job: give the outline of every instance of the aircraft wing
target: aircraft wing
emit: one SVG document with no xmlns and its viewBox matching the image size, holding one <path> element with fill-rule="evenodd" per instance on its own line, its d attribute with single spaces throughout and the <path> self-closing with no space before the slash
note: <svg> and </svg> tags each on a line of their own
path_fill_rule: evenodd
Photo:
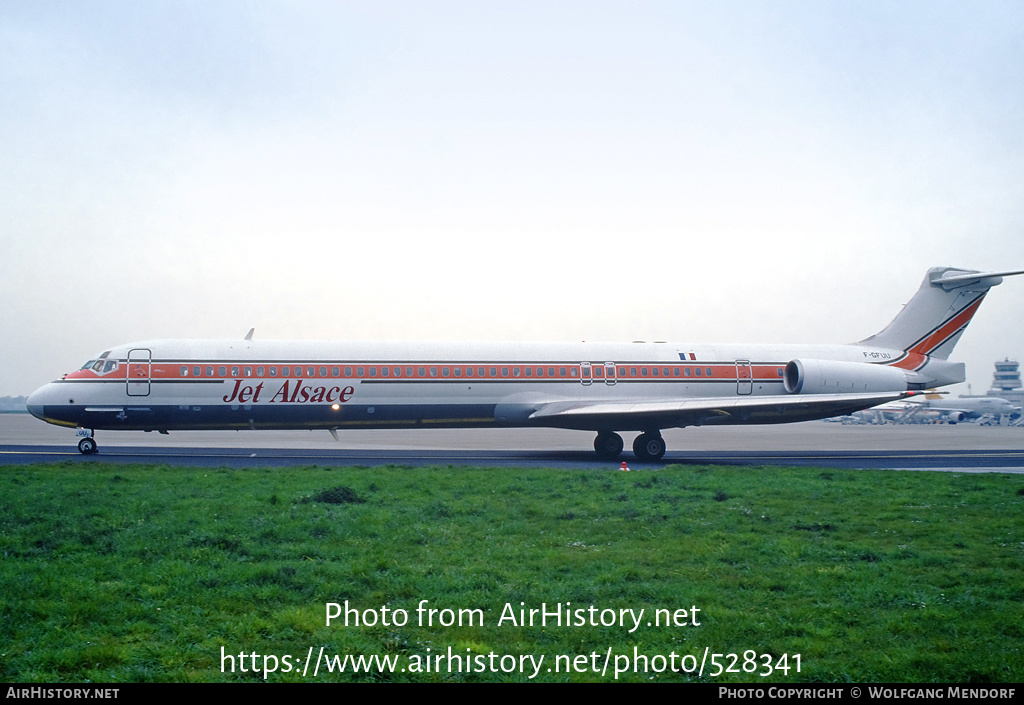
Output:
<svg viewBox="0 0 1024 705">
<path fill-rule="evenodd" d="M 845 415 L 881 404 L 914 396 L 916 391 L 846 394 L 819 394 L 717 397 L 634 402 L 630 401 L 554 401 L 541 405 L 528 418 L 541 424 L 561 427 L 588 429 L 605 425 L 622 429 L 642 430 L 650 427 L 663 428 L 693 425 L 741 423 L 776 423 L 816 419 Z"/>
</svg>

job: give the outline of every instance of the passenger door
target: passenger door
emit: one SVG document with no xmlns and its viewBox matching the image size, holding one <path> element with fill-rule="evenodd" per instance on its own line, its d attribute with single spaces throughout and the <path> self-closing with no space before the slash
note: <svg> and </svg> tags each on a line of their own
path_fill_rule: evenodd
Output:
<svg viewBox="0 0 1024 705">
<path fill-rule="evenodd" d="M 127 369 L 127 396 L 149 396 L 151 387 L 152 354 L 150 349 L 133 349 L 128 352 Z"/>
</svg>

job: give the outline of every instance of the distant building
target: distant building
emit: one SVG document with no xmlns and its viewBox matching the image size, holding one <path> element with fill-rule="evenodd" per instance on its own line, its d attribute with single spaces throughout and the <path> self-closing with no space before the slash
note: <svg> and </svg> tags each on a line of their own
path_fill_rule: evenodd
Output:
<svg viewBox="0 0 1024 705">
<path fill-rule="evenodd" d="M 0 412 L 27 412 L 27 397 L 20 396 L 18 397 L 0 397 Z"/>
<path fill-rule="evenodd" d="M 1014 405 L 1024 407 L 1024 386 L 1022 384 L 1018 361 L 1006 359 L 995 362 L 995 371 L 992 386 L 987 395 L 1005 399 Z"/>
</svg>

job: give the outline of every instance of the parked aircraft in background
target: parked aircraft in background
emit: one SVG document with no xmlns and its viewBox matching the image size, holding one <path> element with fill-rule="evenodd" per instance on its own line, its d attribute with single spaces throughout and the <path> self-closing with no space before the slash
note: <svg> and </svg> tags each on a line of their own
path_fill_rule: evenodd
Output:
<svg viewBox="0 0 1024 705">
<path fill-rule="evenodd" d="M 931 412 L 935 413 L 944 420 L 950 423 L 975 420 L 987 415 L 998 418 L 1004 415 L 1019 414 L 1021 410 L 1005 399 L 994 397 L 960 397 L 956 399 L 948 399 L 936 394 L 929 394 L 919 402 L 922 412 Z"/>
<path fill-rule="evenodd" d="M 995 397 L 960 397 L 956 399 L 949 399 L 933 392 L 906 401 L 892 402 L 857 412 L 843 419 L 844 423 L 884 424 L 888 423 L 899 424 L 946 423 L 955 424 L 960 422 L 982 420 L 998 424 L 1003 416 L 1013 417 L 1020 414 L 1021 409 L 1012 405 L 1008 400 Z"/>
<path fill-rule="evenodd" d="M 370 343 L 281 341 L 241 340 L 156 340 L 116 346 L 89 360 L 82 368 L 35 391 L 27 402 L 30 412 L 46 422 L 86 430 L 78 450 L 96 453 L 95 430 L 324 429 L 334 434 L 345 428 L 541 426 L 595 431 L 595 449 L 601 458 L 618 458 L 624 444 L 620 432 L 639 432 L 632 449 L 640 460 L 658 460 L 667 452 L 661 429 L 696 425 L 785 423 L 837 416 L 918 394 L 923 390 L 964 381 L 964 365 L 947 359 L 990 288 L 1023 270 L 987 273 L 939 266 L 928 271 L 918 291 L 886 328 L 861 342 L 845 345 L 758 345 L 679 343 L 480 344 Z"/>
</svg>

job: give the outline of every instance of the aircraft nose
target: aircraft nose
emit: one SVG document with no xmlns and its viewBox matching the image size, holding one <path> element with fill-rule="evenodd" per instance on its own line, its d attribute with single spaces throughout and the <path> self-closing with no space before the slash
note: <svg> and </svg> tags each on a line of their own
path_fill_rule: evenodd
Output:
<svg viewBox="0 0 1024 705">
<path fill-rule="evenodd" d="M 30 395 L 27 401 L 28 411 L 35 417 L 46 422 L 64 425 L 69 425 L 56 418 L 60 416 L 60 407 L 68 404 L 69 400 L 62 396 L 64 392 L 53 382 L 38 389 Z"/>
<path fill-rule="evenodd" d="M 44 414 L 43 393 L 46 388 L 42 388 L 38 389 L 29 396 L 27 402 L 27 408 L 30 414 L 39 419 L 44 420 Z"/>
</svg>

